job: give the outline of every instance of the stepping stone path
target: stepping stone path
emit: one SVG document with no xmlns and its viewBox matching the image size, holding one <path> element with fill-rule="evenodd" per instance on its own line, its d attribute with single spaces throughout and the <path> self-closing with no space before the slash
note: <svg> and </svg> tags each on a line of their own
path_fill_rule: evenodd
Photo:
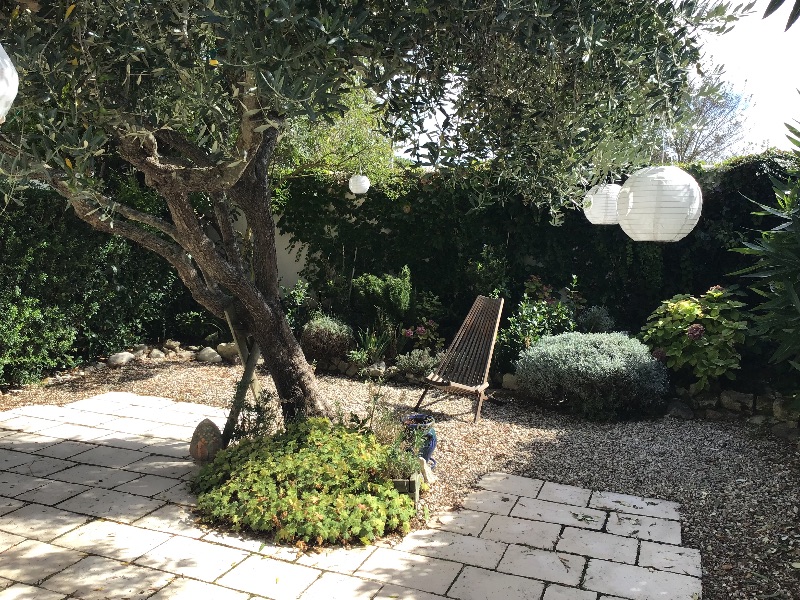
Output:
<svg viewBox="0 0 800 600">
<path fill-rule="evenodd" d="M 195 424 L 206 418 L 222 426 L 225 411 L 205 406 L 125 393 L 108 393 L 64 406 L 27 406 L 0 413 L 0 600 L 36 599 L 41 600 L 135 598 L 158 600 L 293 600 L 391 600 L 489 600 L 696 600 L 702 595 L 700 551 L 682 547 L 679 505 L 672 502 L 597 491 L 501 473 L 488 473 L 478 483 L 478 489 L 465 499 L 463 509 L 434 517 L 434 527 L 409 534 L 399 543 L 303 554 L 292 547 L 270 545 L 244 535 L 233 535 L 198 526 L 191 511 L 196 501 L 185 484 L 198 469 L 189 458 L 189 444 Z"/>
</svg>

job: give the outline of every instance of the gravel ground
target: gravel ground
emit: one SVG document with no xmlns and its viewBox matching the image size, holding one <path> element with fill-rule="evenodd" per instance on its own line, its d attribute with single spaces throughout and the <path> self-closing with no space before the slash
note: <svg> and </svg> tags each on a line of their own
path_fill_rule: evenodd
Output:
<svg viewBox="0 0 800 600">
<path fill-rule="evenodd" d="M 707 600 L 758 599 L 800 599 L 800 517 L 799 511 L 800 457 L 796 446 L 765 436 L 756 428 L 747 424 L 664 419 L 616 424 L 592 424 L 519 404 L 512 395 L 497 392 L 494 400 L 484 404 L 483 420 L 473 425 L 471 400 L 433 392 L 427 396 L 425 410 L 435 416 L 439 444 L 436 451 L 438 481 L 422 500 L 431 515 L 459 504 L 482 474 L 497 470 L 595 489 L 680 501 L 684 516 L 684 545 L 702 550 L 704 574 L 704 596 Z M 169 360 L 159 363 L 144 359 L 119 370 L 105 370 L 44 386 L 35 386 L 0 396 L 0 410 L 31 404 L 63 404 L 109 391 L 124 391 L 227 407 L 241 373 L 241 367 Z M 325 375 L 318 378 L 323 393 L 345 413 L 365 413 L 371 395 L 363 382 Z M 401 412 L 409 411 L 422 391 L 419 386 L 384 385 L 381 391 L 384 404 Z"/>
</svg>

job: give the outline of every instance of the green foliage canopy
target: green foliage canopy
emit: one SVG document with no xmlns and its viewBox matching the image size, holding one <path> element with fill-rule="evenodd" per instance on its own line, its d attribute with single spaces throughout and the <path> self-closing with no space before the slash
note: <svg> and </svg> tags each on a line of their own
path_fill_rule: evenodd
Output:
<svg viewBox="0 0 800 600">
<path fill-rule="evenodd" d="M 9 33 L 3 40 L 21 73 L 22 90 L 0 138 L 4 171 L 59 183 L 61 193 L 96 196 L 98 177 L 108 156 L 117 154 L 139 169 L 159 167 L 151 176 L 179 177 L 187 190 L 221 191 L 233 185 L 243 173 L 262 135 L 296 117 L 316 118 L 345 111 L 345 100 L 354 88 L 373 89 L 386 107 L 393 135 L 410 143 L 432 163 L 458 164 L 490 158 L 493 166 L 475 186 L 500 176 L 516 180 L 530 202 L 560 204 L 568 190 L 574 191 L 591 158 L 609 157 L 609 139 L 628 145 L 628 133 L 644 120 L 668 113 L 685 83 L 685 70 L 699 58 L 699 29 L 703 26 L 724 27 L 732 18 L 723 6 L 699 10 L 695 2 L 649 1 L 559 4 L 548 0 L 526 3 L 475 1 L 393 3 L 222 0 L 155 3 L 132 0 L 124 3 L 58 0 L 34 12 L 8 6 L 0 10 L 0 22 Z M 436 141 L 425 142 L 416 137 L 429 115 L 440 116 Z"/>
</svg>

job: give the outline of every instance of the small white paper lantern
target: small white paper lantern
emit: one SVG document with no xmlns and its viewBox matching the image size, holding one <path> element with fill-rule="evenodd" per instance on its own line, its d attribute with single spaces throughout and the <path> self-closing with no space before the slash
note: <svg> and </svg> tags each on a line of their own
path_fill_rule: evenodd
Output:
<svg viewBox="0 0 800 600">
<path fill-rule="evenodd" d="M 623 185 L 618 197 L 617 208 L 620 226 L 629 237 L 636 241 L 659 241 L 666 242 L 677 241 L 689 234 L 699 221 L 702 208 L 702 195 L 699 185 L 691 175 L 676 166 L 647 167 L 634 173 Z"/>
<path fill-rule="evenodd" d="M 615 184 L 602 184 L 594 186 L 590 189 L 584 198 L 583 206 L 586 217 L 592 224 L 601 225 L 613 225 L 619 222 L 617 214 L 617 199 L 622 186 Z"/>
<path fill-rule="evenodd" d="M 19 79 L 18 74 L 13 64 L 8 55 L 0 43 L 0 124 L 5 123 L 5 117 L 9 110 L 17 94 L 19 85 Z"/>
<path fill-rule="evenodd" d="M 349 179 L 349 188 L 353 194 L 365 194 L 369 189 L 370 185 L 370 181 L 368 177 L 360 174 L 354 175 Z"/>
</svg>

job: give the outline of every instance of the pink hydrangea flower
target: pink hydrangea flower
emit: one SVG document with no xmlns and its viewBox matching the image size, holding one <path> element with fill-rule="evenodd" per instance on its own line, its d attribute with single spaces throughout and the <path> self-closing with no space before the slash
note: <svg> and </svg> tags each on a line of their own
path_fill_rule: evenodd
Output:
<svg viewBox="0 0 800 600">
<path fill-rule="evenodd" d="M 406 337 L 413 337 L 414 333 L 414 331 L 413 330 L 409 328 L 410 329 L 404 329 L 403 331 L 403 335 Z"/>
<path fill-rule="evenodd" d="M 416 329 L 416 334 L 419 335 L 424 335 L 426 332 L 427 331 L 425 327 L 421 326 L 417 326 Z"/>
</svg>

